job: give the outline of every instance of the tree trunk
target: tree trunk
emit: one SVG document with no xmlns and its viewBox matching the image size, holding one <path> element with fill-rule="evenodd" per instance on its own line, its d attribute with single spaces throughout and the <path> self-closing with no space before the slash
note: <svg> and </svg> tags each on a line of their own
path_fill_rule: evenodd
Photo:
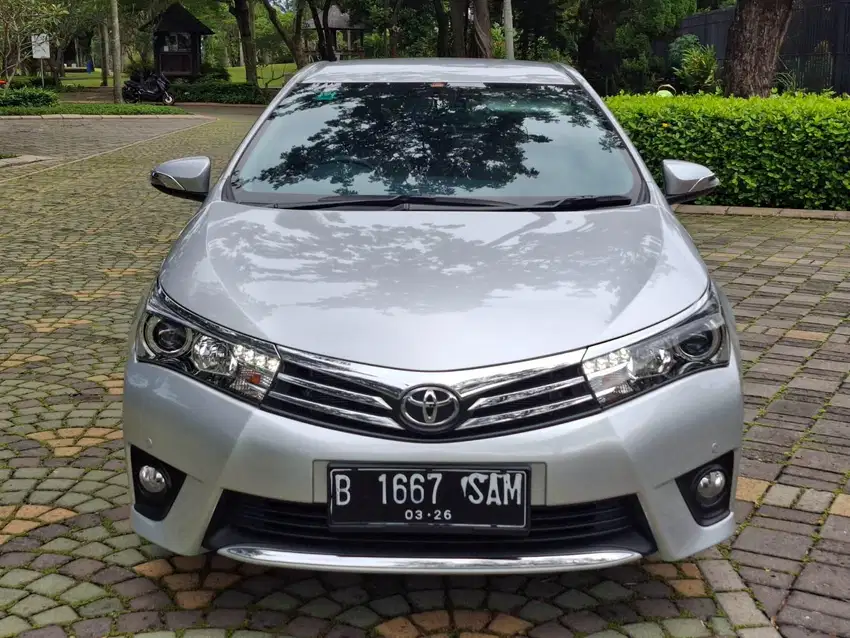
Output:
<svg viewBox="0 0 850 638">
<path fill-rule="evenodd" d="M 120 36 L 120 22 L 118 4 L 118 0 L 110 0 L 110 8 L 112 27 L 112 48 L 113 90 L 113 97 L 114 103 L 119 104 L 123 103 L 121 74 L 122 68 L 121 52 L 122 52 Z"/>
<path fill-rule="evenodd" d="M 109 34 L 107 24 L 105 21 L 100 24 L 100 45 L 101 67 L 101 86 L 105 87 L 108 86 L 109 68 Z"/>
<path fill-rule="evenodd" d="M 55 45 L 51 52 L 53 57 L 49 61 L 49 65 L 54 86 L 58 87 L 60 84 L 61 72 L 63 65 L 63 51 L 61 47 L 57 45 Z"/>
<path fill-rule="evenodd" d="M 279 19 L 278 13 L 271 0 L 262 0 L 268 14 L 271 23 L 290 51 L 296 64 L 297 68 L 301 68 L 307 64 L 302 42 L 301 33 L 303 21 L 303 4 L 299 2 L 295 12 L 293 28 L 293 34 L 290 36 L 285 30 Z"/>
<path fill-rule="evenodd" d="M 246 73 L 246 82 L 251 85 L 258 86 L 257 63 L 257 58 L 251 9 L 249 4 L 250 0 L 234 0 L 234 4 L 231 7 L 231 12 L 235 17 L 239 31 L 241 44 L 241 52 L 244 58 L 244 65 Z"/>
<path fill-rule="evenodd" d="M 455 57 L 466 57 L 466 34 L 468 15 L 469 0 L 449 0 L 450 4 L 450 14 L 452 34 L 452 55 Z"/>
<path fill-rule="evenodd" d="M 317 37 L 317 52 L 324 60 L 326 50 L 325 37 L 325 33 L 319 11 L 314 0 L 308 0 L 308 3 Z"/>
<path fill-rule="evenodd" d="M 792 0 L 739 0 L 736 6 L 733 21 L 729 31 L 723 75 L 726 95 L 742 97 L 757 96 L 765 97 L 769 96 L 773 85 L 780 49 L 789 25 L 792 13 Z"/>
<path fill-rule="evenodd" d="M 335 48 L 335 34 L 329 27 L 329 16 L 330 10 L 333 4 L 333 0 L 325 0 L 322 17 L 322 24 L 324 32 L 325 52 L 325 58 L 329 61 L 336 61 L 337 59 Z"/>
<path fill-rule="evenodd" d="M 438 57 L 447 57 L 451 54 L 450 43 L 450 29 L 449 18 L 442 0 L 433 0 L 438 32 L 437 33 L 437 53 Z"/>
<path fill-rule="evenodd" d="M 473 7 L 474 13 L 473 28 L 475 48 L 478 57 L 485 58 L 493 58 L 493 53 L 490 12 L 488 0 L 473 0 Z"/>
<path fill-rule="evenodd" d="M 511 60 L 515 59 L 514 48 L 514 26 L 513 19 L 512 0 L 504 0 L 503 5 L 504 27 L 505 51 L 505 55 L 506 59 Z"/>
<path fill-rule="evenodd" d="M 401 8 L 402 0 L 395 0 L 390 20 L 390 57 L 398 57 L 398 50 L 401 34 L 401 30 L 398 24 L 399 14 Z"/>
</svg>

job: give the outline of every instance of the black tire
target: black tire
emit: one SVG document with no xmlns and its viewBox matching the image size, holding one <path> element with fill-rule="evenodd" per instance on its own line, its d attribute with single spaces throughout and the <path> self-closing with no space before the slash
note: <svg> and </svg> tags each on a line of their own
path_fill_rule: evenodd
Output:
<svg viewBox="0 0 850 638">
<path fill-rule="evenodd" d="M 175 103 L 175 99 L 173 95 L 166 91 L 164 93 L 162 101 L 165 106 L 173 106 Z"/>
</svg>

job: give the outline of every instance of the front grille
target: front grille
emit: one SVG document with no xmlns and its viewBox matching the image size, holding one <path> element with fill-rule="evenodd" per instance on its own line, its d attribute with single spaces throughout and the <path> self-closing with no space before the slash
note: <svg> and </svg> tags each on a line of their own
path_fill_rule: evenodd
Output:
<svg viewBox="0 0 850 638">
<path fill-rule="evenodd" d="M 507 558 L 599 549 L 628 549 L 645 555 L 653 553 L 656 548 L 637 497 L 630 496 L 589 503 L 561 506 L 540 506 L 531 508 L 530 531 L 527 536 L 516 537 L 496 535 L 442 532 L 434 534 L 372 531 L 368 532 L 330 531 L 327 524 L 327 504 L 288 502 L 225 491 L 220 500 L 206 535 L 204 546 L 211 551 L 238 544 L 258 544 L 282 550 L 337 554 L 346 556 L 461 557 Z"/>
<path fill-rule="evenodd" d="M 577 362 L 556 357 L 519 366 L 501 366 L 485 372 L 472 370 L 465 373 L 416 373 L 361 366 L 320 358 L 313 359 L 304 355 L 282 352 L 282 368 L 261 406 L 266 410 L 312 424 L 389 438 L 429 441 L 459 440 L 500 435 L 557 424 L 596 413 L 600 409 Z M 432 432 L 406 428 L 400 413 L 402 396 L 407 388 L 433 382 L 452 389 L 461 397 L 456 428 Z"/>
</svg>

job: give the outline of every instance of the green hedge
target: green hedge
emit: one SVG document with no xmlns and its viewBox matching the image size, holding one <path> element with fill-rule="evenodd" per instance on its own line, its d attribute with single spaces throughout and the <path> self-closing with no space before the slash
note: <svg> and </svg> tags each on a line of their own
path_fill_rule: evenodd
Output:
<svg viewBox="0 0 850 638">
<path fill-rule="evenodd" d="M 7 90 L 0 90 L 0 108 L 5 107 L 48 107 L 57 104 L 58 100 L 57 94 L 53 91 L 37 88 L 11 88 Z"/>
<path fill-rule="evenodd" d="M 245 83 L 232 83 L 220 80 L 211 80 L 191 83 L 183 82 L 175 82 L 170 89 L 177 102 L 208 102 L 228 104 L 267 104 L 274 94 Z"/>
<path fill-rule="evenodd" d="M 53 114 L 100 115 L 155 115 L 186 114 L 186 110 L 176 107 L 167 107 L 159 105 L 141 104 L 123 104 L 119 105 L 113 104 L 89 103 L 63 103 L 51 106 L 41 107 L 8 107 L 0 106 L 0 116 L 44 115 Z"/>
<path fill-rule="evenodd" d="M 704 202 L 741 206 L 842 210 L 850 209 L 850 99 L 819 95 L 779 96 L 772 98 L 733 99 L 714 96 L 689 96 L 667 97 L 622 95 L 608 98 L 606 102 L 625 129 L 661 185 L 661 160 L 678 159 L 700 163 L 714 170 L 722 182 L 718 191 Z"/>
</svg>

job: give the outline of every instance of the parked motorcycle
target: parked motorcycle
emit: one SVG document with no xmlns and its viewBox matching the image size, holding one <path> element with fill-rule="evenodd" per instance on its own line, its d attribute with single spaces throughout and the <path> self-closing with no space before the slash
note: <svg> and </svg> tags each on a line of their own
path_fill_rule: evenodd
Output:
<svg viewBox="0 0 850 638">
<path fill-rule="evenodd" d="M 175 98 L 168 90 L 171 82 L 161 73 L 149 75 L 143 82 L 138 76 L 130 79 L 125 82 L 122 88 L 122 94 L 125 102 L 135 103 L 144 102 L 160 102 L 168 107 L 175 103 Z"/>
</svg>

